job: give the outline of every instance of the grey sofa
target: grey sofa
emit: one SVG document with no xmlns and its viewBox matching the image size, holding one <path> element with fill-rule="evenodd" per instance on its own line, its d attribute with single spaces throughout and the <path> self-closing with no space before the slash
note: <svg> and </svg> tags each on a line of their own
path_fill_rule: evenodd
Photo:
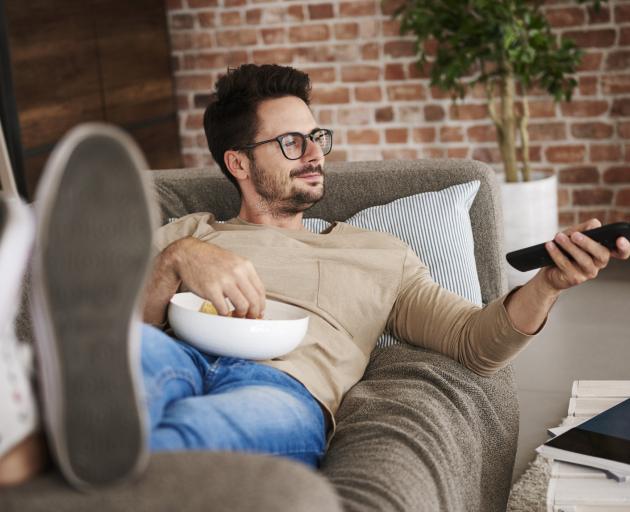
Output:
<svg viewBox="0 0 630 512">
<path fill-rule="evenodd" d="M 121 487 L 85 494 L 72 490 L 53 469 L 25 485 L 0 492 L 1 512 L 62 511 L 292 511 L 505 511 L 510 485 L 518 432 L 518 407 L 512 370 L 509 366 L 489 378 L 479 376 L 440 354 L 404 345 L 375 350 L 362 380 L 346 396 L 337 415 L 338 429 L 319 472 L 288 460 L 257 455 L 225 453 L 175 453 L 154 455 L 146 473 L 137 481 Z M 481 180 L 481 187 L 471 211 L 477 265 L 484 303 L 506 291 L 498 191 L 492 168 L 477 162 L 458 160 L 407 161 L 336 163 L 327 165 L 327 192 L 324 200 L 306 213 L 332 221 L 346 219 L 359 210 L 419 192 L 434 190 L 472 180 Z M 205 169 L 154 171 L 155 190 L 162 209 L 163 220 L 196 211 L 210 211 L 223 220 L 237 213 L 238 196 L 234 188 L 218 171 Z M 28 319 L 22 316 L 21 336 L 29 337 Z"/>
</svg>

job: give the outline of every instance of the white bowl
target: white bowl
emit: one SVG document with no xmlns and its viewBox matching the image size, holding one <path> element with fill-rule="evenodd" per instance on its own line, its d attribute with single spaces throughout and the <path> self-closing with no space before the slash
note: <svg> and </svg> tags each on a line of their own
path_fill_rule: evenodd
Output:
<svg viewBox="0 0 630 512">
<path fill-rule="evenodd" d="M 175 294 L 170 301 L 168 313 L 169 322 L 176 336 L 204 352 L 216 355 L 259 360 L 271 359 L 289 353 L 300 344 L 307 332 L 309 317 L 305 312 L 294 306 L 271 300 L 266 300 L 265 319 L 259 320 L 227 317 L 198 312 L 204 300 L 191 292 Z"/>
</svg>

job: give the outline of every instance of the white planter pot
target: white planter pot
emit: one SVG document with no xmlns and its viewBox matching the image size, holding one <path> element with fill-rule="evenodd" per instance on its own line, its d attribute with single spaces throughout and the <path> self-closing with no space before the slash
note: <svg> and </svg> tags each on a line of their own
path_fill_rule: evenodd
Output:
<svg viewBox="0 0 630 512">
<path fill-rule="evenodd" d="M 532 180 L 528 182 L 506 183 L 504 175 L 500 176 L 503 210 L 505 242 L 506 253 L 553 239 L 558 230 L 557 183 L 557 176 L 538 172 L 532 172 Z M 539 271 L 520 272 L 506 263 L 508 270 L 508 283 L 510 288 L 523 284 Z"/>
</svg>

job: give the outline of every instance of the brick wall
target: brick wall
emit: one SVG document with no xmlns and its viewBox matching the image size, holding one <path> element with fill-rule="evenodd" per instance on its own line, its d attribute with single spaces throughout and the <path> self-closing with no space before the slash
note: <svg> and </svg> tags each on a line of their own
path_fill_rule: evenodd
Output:
<svg viewBox="0 0 630 512">
<path fill-rule="evenodd" d="M 430 87 L 426 76 L 415 68 L 412 39 L 400 37 L 397 24 L 377 0 L 282 1 L 278 0 L 167 0 L 184 162 L 190 166 L 212 164 L 201 126 L 203 110 L 216 78 L 229 67 L 248 62 L 288 64 L 308 72 L 314 83 L 312 108 L 320 124 L 335 129 L 335 148 L 328 160 L 412 159 L 422 157 L 472 158 L 496 164 L 500 162 L 493 129 L 487 117 L 483 91 L 477 91 L 456 107 L 444 93 Z M 630 0 L 611 0 L 599 14 L 575 3 L 553 0 L 545 7 L 556 32 L 573 37 L 586 53 L 579 74 L 579 86 L 571 103 L 556 104 L 542 92 L 529 94 L 531 114 L 531 159 L 534 169 L 556 171 L 560 180 L 559 201 L 561 224 L 565 225 L 596 215 L 606 223 L 630 218 Z"/>
</svg>

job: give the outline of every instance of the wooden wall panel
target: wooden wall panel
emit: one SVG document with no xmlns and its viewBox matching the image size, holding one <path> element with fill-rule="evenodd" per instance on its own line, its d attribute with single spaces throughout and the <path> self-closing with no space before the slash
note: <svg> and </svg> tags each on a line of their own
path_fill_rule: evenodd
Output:
<svg viewBox="0 0 630 512">
<path fill-rule="evenodd" d="M 71 128 L 81 122 L 99 120 L 114 123 L 126 129 L 137 138 L 152 168 L 177 167 L 181 165 L 177 119 L 170 62 L 170 53 L 163 0 L 5 0 L 14 90 L 19 118 L 27 188 L 32 197 L 45 161 L 56 142 Z"/>
</svg>

